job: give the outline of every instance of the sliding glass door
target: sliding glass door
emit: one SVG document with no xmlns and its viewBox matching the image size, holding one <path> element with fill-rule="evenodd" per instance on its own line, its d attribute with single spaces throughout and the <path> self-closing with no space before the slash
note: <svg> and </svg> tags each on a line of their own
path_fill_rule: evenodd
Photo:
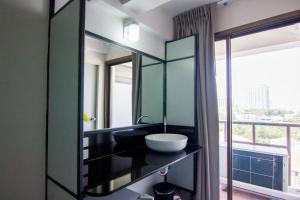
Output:
<svg viewBox="0 0 300 200">
<path fill-rule="evenodd" d="M 219 123 L 219 147 L 220 179 L 220 200 L 226 200 L 228 195 L 228 182 L 227 173 L 229 168 L 227 164 L 228 156 L 227 158 L 228 153 L 227 142 L 227 89 L 227 62 L 226 55 L 227 57 L 226 48 L 226 40 L 222 40 L 215 43 L 216 67 L 216 75 L 217 87 L 218 101 Z"/>
<path fill-rule="evenodd" d="M 296 23 L 282 27 L 262 31 L 237 37 L 229 37 L 215 43 L 216 55 L 216 69 L 220 126 L 220 193 L 221 199 L 264 199 L 293 199 L 299 197 L 300 193 L 300 102 L 300 62 L 299 58 L 300 52 L 300 24 Z"/>
</svg>

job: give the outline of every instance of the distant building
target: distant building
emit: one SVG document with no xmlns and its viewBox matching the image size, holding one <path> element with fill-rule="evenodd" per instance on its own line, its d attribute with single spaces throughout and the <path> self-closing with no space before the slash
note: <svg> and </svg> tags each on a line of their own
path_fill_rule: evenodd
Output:
<svg viewBox="0 0 300 200">
<path fill-rule="evenodd" d="M 251 109 L 260 109 L 269 110 L 270 108 L 270 100 L 269 87 L 265 85 L 261 85 L 253 88 L 250 88 L 248 94 L 248 108 Z"/>
<path fill-rule="evenodd" d="M 218 106 L 219 112 L 224 113 L 226 113 L 227 109 L 226 104 L 226 100 L 223 96 L 222 98 L 218 98 Z"/>
</svg>

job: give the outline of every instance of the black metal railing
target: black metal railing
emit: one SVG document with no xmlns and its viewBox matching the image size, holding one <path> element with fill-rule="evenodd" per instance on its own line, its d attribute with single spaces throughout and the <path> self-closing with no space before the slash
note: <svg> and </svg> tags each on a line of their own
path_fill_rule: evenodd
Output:
<svg viewBox="0 0 300 200">
<path fill-rule="evenodd" d="M 234 143 L 239 143 L 256 145 L 273 147 L 282 148 L 286 148 L 288 153 L 289 167 L 289 186 L 291 182 L 291 128 L 300 128 L 300 124 L 293 123 L 277 122 L 265 122 L 245 121 L 234 121 L 233 120 L 232 125 L 250 125 L 252 130 L 251 131 L 252 136 L 250 142 L 246 141 L 243 141 L 233 140 Z M 286 144 L 282 145 L 273 144 L 269 144 L 257 142 L 256 127 L 256 126 L 260 126 L 279 127 L 284 127 L 286 128 L 285 135 L 286 140 Z M 225 121 L 219 121 L 220 124 L 224 124 L 224 141 L 228 140 L 227 139 L 227 122 Z"/>
</svg>

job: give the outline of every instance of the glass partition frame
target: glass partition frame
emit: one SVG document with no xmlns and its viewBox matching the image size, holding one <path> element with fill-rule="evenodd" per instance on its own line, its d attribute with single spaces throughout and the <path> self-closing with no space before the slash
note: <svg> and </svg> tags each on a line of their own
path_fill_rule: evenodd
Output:
<svg viewBox="0 0 300 200">
<path fill-rule="evenodd" d="M 166 60 L 165 73 L 165 113 L 165 133 L 168 126 L 181 127 L 191 127 L 195 130 L 197 130 L 197 112 L 194 112 L 197 108 L 195 103 L 196 101 L 197 83 L 196 85 L 196 68 L 198 60 L 198 35 L 191 35 L 189 36 L 169 41 L 166 42 L 165 47 L 165 56 Z M 168 68 L 168 64 L 177 63 L 183 61 L 189 61 L 194 60 L 188 64 L 194 64 L 193 69 L 193 77 L 189 77 L 195 79 L 190 83 L 193 84 L 193 88 L 191 92 L 194 98 L 189 100 L 194 106 L 193 111 L 194 109 L 193 116 L 189 116 L 192 120 L 185 124 L 179 123 L 173 123 L 168 115 L 168 101 L 167 97 L 168 91 Z M 173 171 L 174 172 L 170 171 L 166 179 L 171 181 L 175 184 L 187 189 L 195 193 L 197 186 L 197 156 L 195 155 L 186 161 L 187 162 L 177 166 L 173 166 Z M 186 45 L 187 49 L 183 54 L 176 54 L 178 52 L 170 51 L 175 53 L 175 55 L 173 56 L 168 55 L 169 47 L 174 48 L 178 48 L 183 41 L 186 41 Z M 195 134 L 189 135 L 189 143 L 197 144 L 197 136 L 194 131 Z M 178 177 L 178 173 L 175 172 L 183 170 L 189 172 L 183 176 Z M 186 175 L 194 178 L 190 179 L 184 182 Z"/>
<path fill-rule="evenodd" d="M 82 120 L 83 116 L 83 106 L 81 102 L 83 101 L 83 81 L 84 45 L 84 38 L 85 16 L 85 0 L 70 0 L 65 3 L 62 7 L 55 11 L 55 0 L 50 0 L 48 34 L 48 47 L 47 70 L 47 111 L 46 115 L 47 119 L 46 128 L 46 156 L 45 195 L 45 199 L 49 199 L 54 197 L 48 193 L 48 189 L 52 186 L 47 183 L 51 182 L 67 193 L 75 199 L 81 200 L 84 198 L 83 189 L 83 182 L 82 184 L 83 175 L 82 171 L 83 165 L 83 124 Z M 77 79 L 78 83 L 76 87 L 77 92 L 76 99 L 78 100 L 77 107 L 77 113 L 74 119 L 77 118 L 76 123 L 77 130 L 75 133 L 77 138 L 75 143 L 76 149 L 74 150 L 76 163 L 75 165 L 76 169 L 74 183 L 75 186 L 69 187 L 65 184 L 57 180 L 50 176 L 49 171 L 49 137 L 51 137 L 49 131 L 49 101 L 50 93 L 49 89 L 50 81 L 50 70 L 51 66 L 50 62 L 51 48 L 51 39 L 53 35 L 52 29 L 51 25 L 53 20 L 73 5 L 76 4 L 75 8 L 78 15 L 76 18 L 78 23 L 74 34 L 79 34 L 75 37 L 78 39 L 73 41 L 78 47 L 77 49 L 78 53 L 74 53 L 74 63 L 76 62 L 78 73 Z"/>
</svg>

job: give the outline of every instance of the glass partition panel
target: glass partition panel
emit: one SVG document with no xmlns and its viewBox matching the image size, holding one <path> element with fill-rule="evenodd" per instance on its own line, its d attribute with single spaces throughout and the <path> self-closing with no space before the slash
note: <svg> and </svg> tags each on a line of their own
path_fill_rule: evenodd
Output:
<svg viewBox="0 0 300 200">
<path fill-rule="evenodd" d="M 195 96 L 194 91 L 195 93 L 194 69 L 194 65 L 195 61 L 193 57 L 188 59 L 186 59 L 167 63 L 167 78 L 166 76 L 167 84 L 167 89 L 166 93 L 167 99 L 166 98 L 167 104 L 166 108 L 167 112 L 167 125 L 194 126 L 194 120 L 195 104 L 194 100 Z"/>
<path fill-rule="evenodd" d="M 168 61 L 171 60 L 193 56 L 195 55 L 195 38 L 196 37 L 192 36 L 190 37 L 189 37 L 172 42 L 168 42 L 167 45 L 167 56 L 166 58 Z"/>
<path fill-rule="evenodd" d="M 194 130 L 195 130 L 195 78 L 195 36 L 189 37 L 169 42 L 166 45 L 166 56 L 167 60 L 166 67 L 166 117 L 167 131 L 188 135 L 190 142 L 195 142 L 194 138 L 195 134 Z M 190 190 L 195 190 L 194 185 L 194 157 L 187 158 L 188 159 L 173 166 L 168 175 L 168 181 L 181 187 Z M 186 173 L 177 173 L 183 171 Z"/>
<path fill-rule="evenodd" d="M 151 65 L 161 63 L 161 62 L 155 59 L 147 57 L 148 56 L 142 56 L 142 64 L 140 65 L 144 66 L 147 65 Z"/>
<path fill-rule="evenodd" d="M 142 86 L 141 95 L 141 115 L 146 116 L 150 116 L 150 118 L 145 118 L 142 122 L 155 123 L 162 123 L 163 121 L 163 87 L 161 87 L 165 84 L 163 83 L 164 79 L 163 76 L 164 72 L 164 68 L 163 64 L 156 64 L 152 65 L 149 65 L 141 68 L 142 79 L 141 88 Z"/>
<path fill-rule="evenodd" d="M 51 181 L 48 180 L 47 187 L 47 199 L 50 200 L 76 200 L 76 198 L 75 198 L 66 192 L 61 188 L 55 184 Z"/>
<path fill-rule="evenodd" d="M 79 22 L 80 0 L 75 0 L 71 3 L 51 19 L 50 55 L 49 62 L 49 73 L 48 122 L 48 175 L 53 179 L 63 185 L 77 195 L 77 169 L 79 124 L 78 118 L 79 114 L 79 101 L 78 103 L 79 95 L 78 89 L 79 85 L 79 39 Z"/>
</svg>

